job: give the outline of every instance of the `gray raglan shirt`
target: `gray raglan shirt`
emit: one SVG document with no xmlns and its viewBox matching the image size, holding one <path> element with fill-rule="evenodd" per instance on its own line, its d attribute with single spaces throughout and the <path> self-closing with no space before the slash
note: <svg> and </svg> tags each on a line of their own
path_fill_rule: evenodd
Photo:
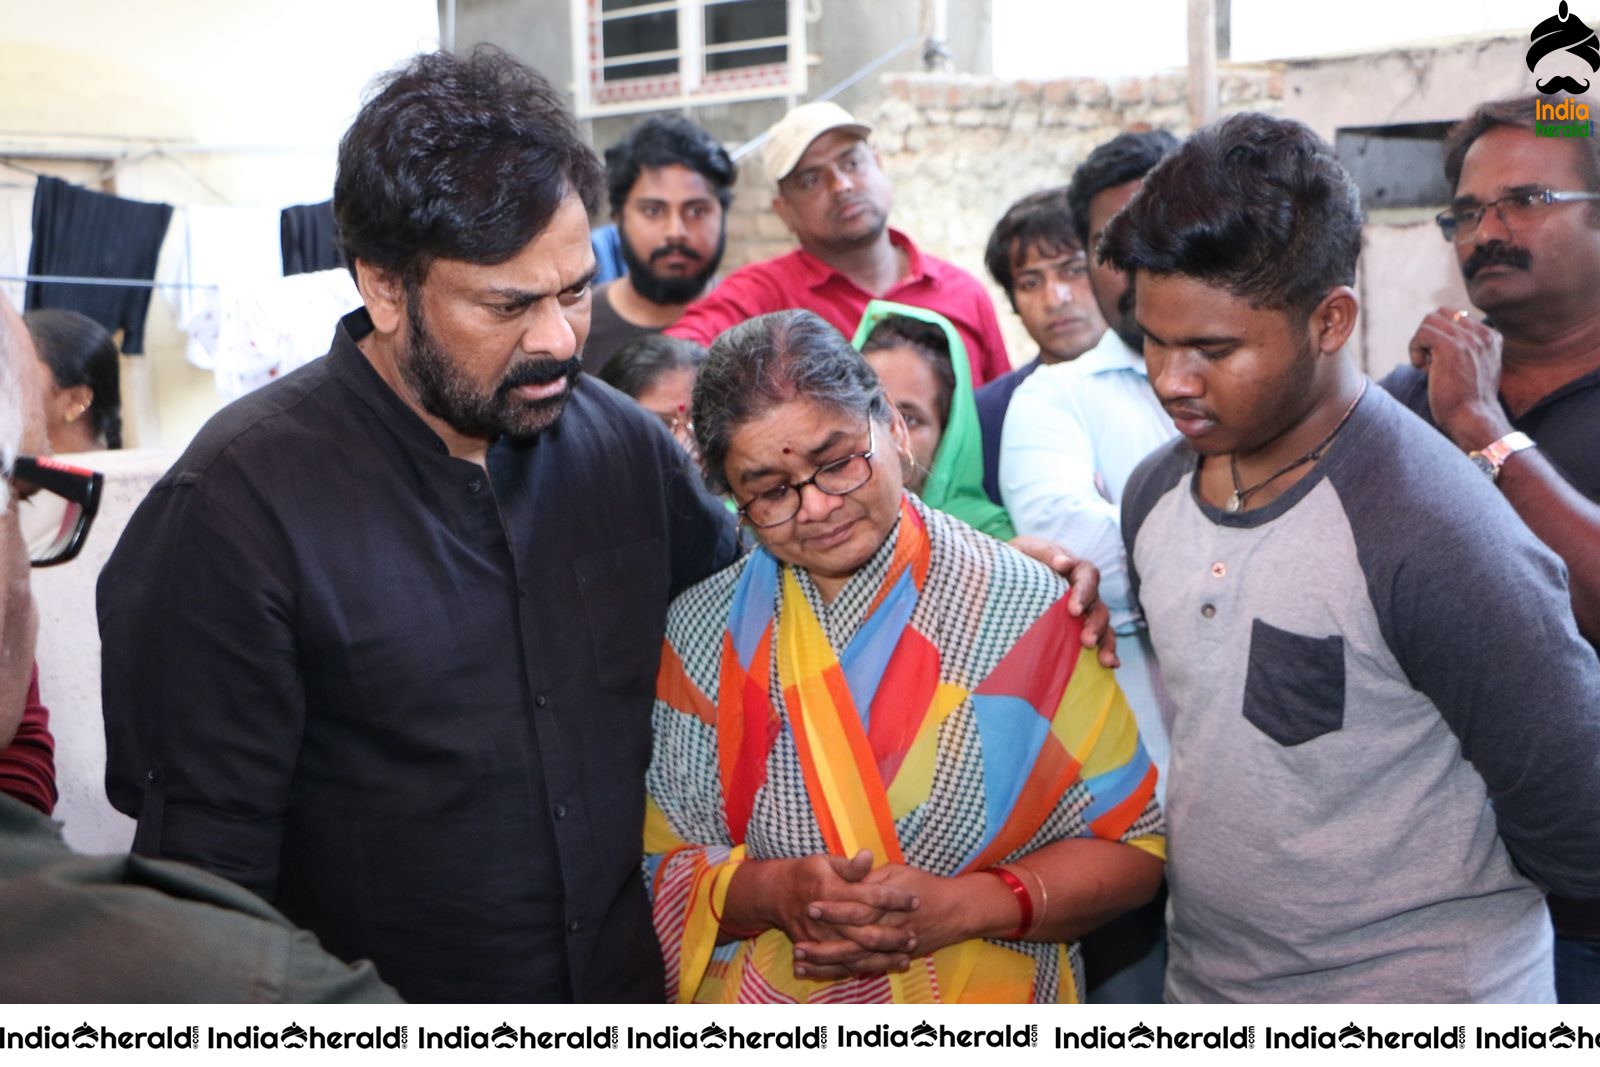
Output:
<svg viewBox="0 0 1600 1067">
<path fill-rule="evenodd" d="M 1173 1001 L 1551 1001 L 1551 930 L 1539 884 L 1568 895 L 1600 896 L 1600 662 L 1573 622 L 1564 569 L 1463 454 L 1379 389 L 1371 389 L 1315 470 L 1265 507 L 1233 515 L 1203 504 L 1194 493 L 1197 458 L 1181 439 L 1153 453 L 1130 479 L 1122 515 L 1133 580 L 1175 708 L 1168 789 L 1170 941 L 1166 996 Z"/>
</svg>

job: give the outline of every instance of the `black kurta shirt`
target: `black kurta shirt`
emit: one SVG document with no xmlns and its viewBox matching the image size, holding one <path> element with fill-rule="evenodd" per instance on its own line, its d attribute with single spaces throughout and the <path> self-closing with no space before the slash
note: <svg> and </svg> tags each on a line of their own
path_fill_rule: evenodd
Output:
<svg viewBox="0 0 1600 1067">
<path fill-rule="evenodd" d="M 495 443 L 484 468 L 456 458 L 374 371 L 354 342 L 372 328 L 363 311 L 342 321 L 329 356 L 231 405 L 213 419 L 137 510 L 98 583 L 110 799 L 139 822 L 134 851 L 191 862 L 252 888 L 346 959 L 370 957 L 401 994 L 413 1000 L 652 1000 L 661 997 L 661 969 L 640 878 L 644 774 L 650 754 L 650 711 L 668 598 L 735 558 L 735 530 L 724 507 L 701 491 L 679 448 L 657 421 L 593 378 L 579 380 L 558 423 L 527 444 Z"/>
</svg>

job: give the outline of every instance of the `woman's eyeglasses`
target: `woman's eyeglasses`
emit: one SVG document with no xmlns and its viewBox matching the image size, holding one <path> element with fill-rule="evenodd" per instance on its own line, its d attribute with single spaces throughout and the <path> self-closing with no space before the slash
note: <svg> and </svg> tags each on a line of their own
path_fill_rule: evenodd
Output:
<svg viewBox="0 0 1600 1067">
<path fill-rule="evenodd" d="M 70 561 L 78 555 L 97 512 L 104 481 L 103 474 L 69 465 L 48 457 L 18 456 L 8 478 L 20 502 L 22 527 L 29 543 L 30 562 L 33 567 L 52 566 Z"/>
<path fill-rule="evenodd" d="M 875 451 L 875 429 L 869 420 L 869 439 L 866 451 L 851 453 L 820 467 L 809 477 L 793 484 L 778 486 L 758 494 L 751 500 L 739 507 L 738 514 L 754 527 L 767 528 L 784 524 L 795 518 L 801 507 L 801 491 L 809 485 L 830 496 L 843 496 L 858 490 L 871 479 L 873 471 L 871 461 Z"/>
</svg>

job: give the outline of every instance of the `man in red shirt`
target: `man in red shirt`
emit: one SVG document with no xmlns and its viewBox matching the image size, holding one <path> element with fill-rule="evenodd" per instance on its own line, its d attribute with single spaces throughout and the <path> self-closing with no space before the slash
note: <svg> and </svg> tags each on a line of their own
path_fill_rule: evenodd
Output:
<svg viewBox="0 0 1600 1067">
<path fill-rule="evenodd" d="M 920 252 L 906 235 L 887 226 L 893 190 L 867 140 L 873 129 L 831 102 L 815 102 L 795 108 L 767 132 L 761 160 L 778 185 L 772 208 L 799 240 L 798 250 L 733 272 L 664 332 L 708 346 L 724 329 L 761 314 L 791 308 L 810 309 L 848 336 L 853 333 L 869 300 L 882 298 L 929 309 L 949 319 L 960 333 L 968 350 L 975 387 L 1011 370 L 991 298 L 978 281 L 960 268 Z"/>
</svg>

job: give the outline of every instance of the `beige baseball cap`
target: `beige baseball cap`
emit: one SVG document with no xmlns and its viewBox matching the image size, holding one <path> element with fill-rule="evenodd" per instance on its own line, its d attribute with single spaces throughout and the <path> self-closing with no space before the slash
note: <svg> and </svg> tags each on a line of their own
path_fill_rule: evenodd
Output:
<svg viewBox="0 0 1600 1067">
<path fill-rule="evenodd" d="M 818 101 L 795 107 L 768 130 L 761 152 L 763 165 L 774 182 L 780 181 L 791 173 L 813 141 L 830 130 L 846 129 L 864 138 L 873 133 L 873 127 L 856 119 L 842 107 L 830 101 Z"/>
</svg>

